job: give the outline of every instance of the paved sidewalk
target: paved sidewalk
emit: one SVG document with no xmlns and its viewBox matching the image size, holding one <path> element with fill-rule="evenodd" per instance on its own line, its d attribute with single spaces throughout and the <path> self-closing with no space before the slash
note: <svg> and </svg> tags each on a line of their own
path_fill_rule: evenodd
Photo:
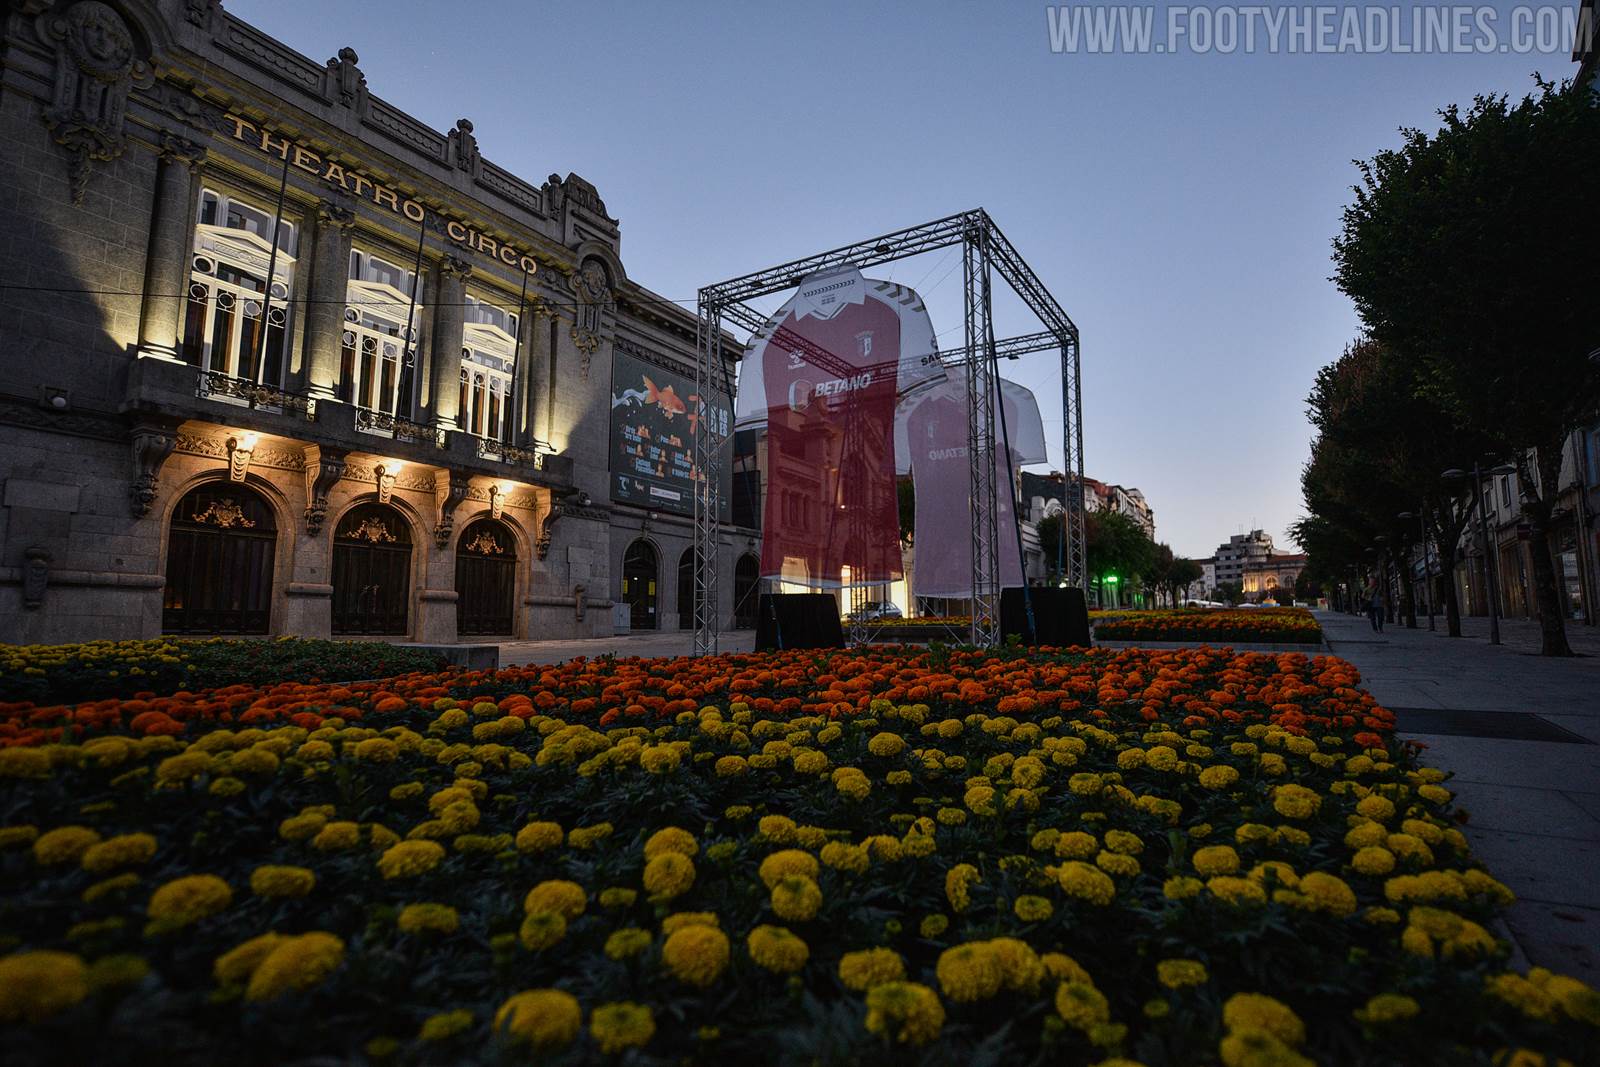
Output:
<svg viewBox="0 0 1600 1067">
<path fill-rule="evenodd" d="M 1595 982 L 1600 981 L 1600 632 L 1577 624 L 1569 626 L 1569 639 L 1583 657 L 1550 660 L 1535 654 L 1539 641 L 1536 624 L 1522 619 L 1504 622 L 1501 647 L 1487 643 L 1487 619 L 1465 619 L 1463 638 L 1448 639 L 1441 616 L 1433 633 L 1422 618 L 1417 631 L 1387 624 L 1382 634 L 1374 633 L 1365 618 L 1318 611 L 1330 650 L 1360 668 L 1363 686 L 1398 714 L 1400 734 L 1426 746 L 1425 762 L 1455 773 L 1448 785 L 1471 817 L 1464 828 L 1478 857 L 1519 896 L 1507 915 L 1507 926 L 1530 961 Z"/>
</svg>

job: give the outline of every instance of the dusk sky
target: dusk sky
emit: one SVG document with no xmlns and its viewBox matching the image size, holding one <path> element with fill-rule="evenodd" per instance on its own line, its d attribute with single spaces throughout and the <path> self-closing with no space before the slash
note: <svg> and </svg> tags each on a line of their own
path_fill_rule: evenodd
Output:
<svg viewBox="0 0 1600 1067">
<path fill-rule="evenodd" d="M 593 182 L 622 226 L 622 257 L 632 279 L 691 308 L 700 285 L 977 206 L 986 208 L 1081 328 L 1087 474 L 1143 490 L 1156 513 L 1157 537 L 1185 556 L 1207 557 L 1226 536 L 1258 525 L 1285 545 L 1287 525 L 1301 514 L 1298 479 L 1310 437 L 1303 406 L 1314 372 L 1356 334 L 1354 310 L 1330 282 L 1330 244 L 1357 173 L 1350 161 L 1397 143 L 1400 125 L 1436 128 L 1435 109 L 1487 92 L 1528 93 L 1533 72 L 1569 77 L 1571 41 L 1547 55 L 1052 54 L 1043 3 L 580 4 L 227 0 L 227 8 L 321 63 L 345 44 L 357 49 L 371 91 L 441 130 L 470 117 L 485 156 L 534 183 L 572 170 Z M 942 344 L 960 337 L 959 249 L 869 272 L 917 286 L 927 297 Z M 1037 391 L 1059 466 L 1059 367 L 1047 356 L 1002 368 Z M 998 303 L 996 329 L 1003 336 L 1039 328 L 1017 302 Z"/>
</svg>

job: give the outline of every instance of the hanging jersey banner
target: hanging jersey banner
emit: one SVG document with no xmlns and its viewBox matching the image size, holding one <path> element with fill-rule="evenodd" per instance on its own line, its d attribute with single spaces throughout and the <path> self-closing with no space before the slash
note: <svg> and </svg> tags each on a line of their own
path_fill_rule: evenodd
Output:
<svg viewBox="0 0 1600 1067">
<path fill-rule="evenodd" d="M 761 576 L 815 588 L 885 583 L 901 577 L 894 423 L 898 396 L 914 386 L 943 377 L 926 308 L 914 291 L 893 283 L 865 279 L 854 268 L 809 276 L 755 337 L 742 365 L 736 410 L 736 427 L 767 425 L 767 489 L 764 502 Z"/>
<path fill-rule="evenodd" d="M 896 427 L 901 472 L 912 474 L 915 501 L 916 545 L 912 592 L 915 596 L 964 598 L 972 596 L 971 477 L 968 444 L 968 395 L 964 372 L 954 369 L 944 381 L 919 389 L 903 399 Z M 1004 401 L 1005 435 L 996 408 L 994 447 L 999 573 L 1002 588 L 1023 585 L 1014 514 L 1016 468 L 1022 464 L 1046 462 L 1046 445 L 1042 419 L 1033 393 L 1022 385 L 1002 379 L 1000 393 Z M 1004 436 L 1009 436 L 1011 455 L 1008 462 L 1003 445 Z"/>
</svg>

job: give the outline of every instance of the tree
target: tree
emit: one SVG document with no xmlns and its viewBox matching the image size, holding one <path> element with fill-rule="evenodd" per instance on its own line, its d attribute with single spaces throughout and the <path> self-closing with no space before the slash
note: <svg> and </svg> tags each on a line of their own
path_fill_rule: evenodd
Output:
<svg viewBox="0 0 1600 1067">
<path fill-rule="evenodd" d="M 1153 544 L 1140 575 L 1145 590 L 1152 596 L 1159 591 L 1167 590 L 1169 586 L 1169 577 L 1171 568 L 1175 560 L 1170 546 L 1164 543 Z"/>
<path fill-rule="evenodd" d="M 1097 579 L 1106 584 L 1117 584 L 1144 573 L 1149 556 L 1155 549 L 1142 528 L 1132 519 L 1118 512 L 1103 510 L 1088 513 L 1085 517 L 1086 543 L 1085 548 L 1087 573 L 1091 580 Z M 1115 582 L 1107 582 L 1107 578 L 1116 578 Z"/>
<path fill-rule="evenodd" d="M 1224 581 L 1218 584 L 1216 594 L 1219 599 L 1231 606 L 1237 605 L 1242 599 L 1242 587 L 1238 582 Z"/>
<path fill-rule="evenodd" d="M 1454 106 L 1441 112 L 1444 126 L 1431 136 L 1414 129 L 1403 130 L 1403 145 L 1361 164 L 1362 179 L 1334 245 L 1337 284 L 1353 301 L 1370 336 L 1416 366 L 1421 390 L 1466 429 L 1490 435 L 1518 467 L 1522 516 L 1526 523 L 1545 655 L 1570 655 L 1550 544 L 1550 519 L 1559 484 L 1562 446 L 1570 429 L 1600 417 L 1600 376 L 1586 359 L 1600 333 L 1600 304 L 1594 299 L 1594 249 L 1600 246 L 1600 217 L 1578 199 L 1600 171 L 1600 111 L 1589 92 L 1541 82 L 1536 93 L 1511 106 L 1505 96 L 1479 96 L 1464 114 Z"/>
<path fill-rule="evenodd" d="M 1036 525 L 1036 532 L 1045 562 L 1047 580 L 1052 583 L 1060 582 L 1063 576 L 1058 553 L 1061 547 L 1060 540 L 1062 533 L 1062 513 L 1046 514 Z"/>
<path fill-rule="evenodd" d="M 1175 557 L 1168 569 L 1166 579 L 1173 606 L 1180 606 L 1188 588 L 1194 583 L 1202 579 L 1204 572 L 1199 563 L 1186 557 Z"/>
</svg>

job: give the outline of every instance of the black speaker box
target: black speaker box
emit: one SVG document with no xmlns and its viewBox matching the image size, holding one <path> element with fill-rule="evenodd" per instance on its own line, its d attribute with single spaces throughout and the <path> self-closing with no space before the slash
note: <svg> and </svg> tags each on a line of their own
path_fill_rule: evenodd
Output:
<svg viewBox="0 0 1600 1067">
<path fill-rule="evenodd" d="M 1001 602 L 1001 631 L 1004 638 L 1016 633 L 1024 644 L 1059 647 L 1090 646 L 1091 640 L 1086 600 L 1082 589 L 1037 586 L 1026 590 L 1032 602 L 1036 634 L 1034 640 L 1029 639 L 1024 592 L 1021 588 L 1002 589 Z"/>
<path fill-rule="evenodd" d="M 761 651 L 806 648 L 842 648 L 844 643 L 838 603 L 832 595 L 824 593 L 794 594 L 775 594 L 761 593 L 758 604 L 755 649 Z"/>
</svg>

